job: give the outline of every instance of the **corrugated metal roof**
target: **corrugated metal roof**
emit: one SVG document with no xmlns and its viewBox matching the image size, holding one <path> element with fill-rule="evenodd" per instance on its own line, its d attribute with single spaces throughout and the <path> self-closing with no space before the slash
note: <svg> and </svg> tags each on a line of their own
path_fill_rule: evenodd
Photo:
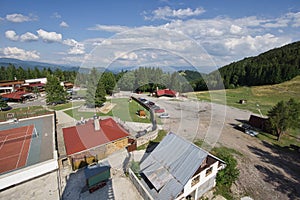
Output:
<svg viewBox="0 0 300 200">
<path fill-rule="evenodd" d="M 160 143 L 154 150 L 140 165 L 141 169 L 141 173 L 145 175 L 152 184 L 156 190 L 155 192 L 152 188 L 151 193 L 155 199 L 174 199 L 181 192 L 188 181 L 195 173 L 209 153 L 199 148 L 195 145 L 173 133 L 169 133 Z"/>
</svg>

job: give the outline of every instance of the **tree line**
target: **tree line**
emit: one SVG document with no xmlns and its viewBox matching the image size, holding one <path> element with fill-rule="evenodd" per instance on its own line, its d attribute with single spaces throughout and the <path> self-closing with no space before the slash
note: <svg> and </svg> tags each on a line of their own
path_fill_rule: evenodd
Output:
<svg viewBox="0 0 300 200">
<path fill-rule="evenodd" d="M 254 57 L 249 57 L 237 62 L 234 62 L 219 69 L 219 71 L 222 77 L 225 88 L 234 88 L 240 86 L 255 86 L 262 85 L 277 84 L 291 79 L 300 74 L 300 42 L 295 42 L 282 47 L 271 50 Z"/>
<path fill-rule="evenodd" d="M 18 67 L 12 64 L 10 64 L 6 67 L 2 66 L 0 68 L 0 79 L 1 81 L 12 80 L 16 80 L 14 79 L 21 80 L 28 79 L 41 78 L 48 77 L 46 76 L 52 75 L 56 77 L 61 81 L 65 81 L 72 82 L 76 79 L 77 73 L 76 71 L 64 71 L 58 68 L 54 69 L 54 70 L 50 68 L 43 68 L 41 69 L 37 67 L 24 69 L 24 68 L 20 66 Z"/>
</svg>

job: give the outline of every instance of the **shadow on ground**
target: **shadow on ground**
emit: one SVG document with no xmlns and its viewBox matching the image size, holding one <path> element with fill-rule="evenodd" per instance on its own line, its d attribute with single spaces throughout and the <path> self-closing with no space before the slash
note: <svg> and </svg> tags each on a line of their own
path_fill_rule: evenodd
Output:
<svg viewBox="0 0 300 200">
<path fill-rule="evenodd" d="M 264 181 L 265 181 L 273 185 L 275 190 L 279 191 L 284 194 L 285 194 L 291 199 L 300 199 L 300 154 L 299 152 L 288 147 L 282 147 L 262 141 L 263 145 L 267 148 L 267 150 L 263 150 L 256 147 L 248 146 L 249 150 L 253 153 L 259 157 L 262 162 L 266 163 L 266 165 L 254 165 L 264 176 Z"/>
<path fill-rule="evenodd" d="M 111 179 L 107 182 L 105 186 L 97 190 L 92 193 L 89 192 L 87 187 L 86 185 L 86 181 L 83 168 L 81 169 L 76 172 L 70 174 L 64 191 L 63 190 L 62 199 L 64 200 L 85 199 L 83 200 L 96 199 L 101 199 L 114 200 L 115 198 Z"/>
</svg>

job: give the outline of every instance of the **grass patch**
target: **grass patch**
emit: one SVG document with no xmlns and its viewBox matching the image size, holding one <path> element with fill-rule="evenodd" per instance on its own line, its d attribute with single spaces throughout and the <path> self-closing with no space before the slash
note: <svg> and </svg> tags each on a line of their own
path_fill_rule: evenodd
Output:
<svg viewBox="0 0 300 200">
<path fill-rule="evenodd" d="M 163 130 L 159 130 L 158 133 L 157 137 L 153 140 L 149 141 L 149 142 L 138 147 L 137 146 L 137 150 L 144 150 L 148 148 L 150 144 L 156 144 L 162 141 L 162 139 L 166 136 L 167 132 L 168 131 Z"/>
<path fill-rule="evenodd" d="M 258 107 L 265 116 L 270 109 L 274 106 L 280 101 L 290 99 L 288 98 L 300 99 L 300 76 L 298 76 L 293 79 L 289 81 L 279 84 L 262 86 L 246 87 L 242 87 L 234 89 L 226 89 L 224 94 L 224 90 L 220 91 L 210 91 L 198 92 L 187 94 L 189 98 L 196 95 L 196 97 L 200 100 L 223 104 L 241 109 L 246 110 L 259 114 Z M 242 99 L 248 100 L 246 104 L 240 104 L 238 101 Z M 226 102 L 224 98 L 225 93 L 226 95 Z"/>
<path fill-rule="evenodd" d="M 287 147 L 291 145 L 291 144 L 293 145 L 300 146 L 300 136 L 299 134 L 300 130 L 299 128 L 297 129 L 292 129 L 287 131 L 287 133 L 283 134 L 280 139 L 280 141 L 277 141 L 277 136 L 267 133 L 263 132 L 259 132 L 261 133 L 257 135 L 258 139 L 265 141 L 276 146 L 283 147 Z"/>
<path fill-rule="evenodd" d="M 134 122 L 146 123 L 150 123 L 150 113 L 140 105 L 137 102 L 133 101 L 129 102 L 127 98 L 118 98 L 114 99 L 109 100 L 111 103 L 116 104 L 111 111 L 110 110 L 107 114 L 101 113 L 96 113 L 98 117 L 99 116 L 114 116 L 119 118 L 123 121 Z M 80 112 L 77 107 L 76 109 L 73 109 L 65 111 L 64 112 L 77 120 L 80 120 L 82 116 L 84 119 L 91 118 L 93 117 L 95 113 L 93 112 Z M 141 118 L 136 115 L 136 111 L 138 110 L 141 109 L 145 110 L 146 116 L 146 118 Z"/>
<path fill-rule="evenodd" d="M 41 106 L 29 106 L 31 107 L 15 108 L 8 111 L 1 111 L 0 114 L 0 121 L 5 121 L 9 119 L 10 118 L 7 118 L 8 113 L 12 113 L 14 118 L 19 118 L 17 119 L 24 118 L 32 117 L 42 115 L 48 114 L 53 112 L 47 110 Z"/>
<path fill-rule="evenodd" d="M 59 104 L 55 106 L 48 106 L 48 108 L 49 108 L 56 111 L 62 110 L 74 107 L 83 105 L 84 103 L 84 101 L 78 101 L 74 102 L 70 102 L 63 104 Z"/>
</svg>

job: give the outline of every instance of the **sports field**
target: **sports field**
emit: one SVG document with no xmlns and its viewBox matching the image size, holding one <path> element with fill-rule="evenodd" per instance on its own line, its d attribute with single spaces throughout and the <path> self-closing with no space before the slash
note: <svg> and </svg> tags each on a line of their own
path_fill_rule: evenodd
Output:
<svg viewBox="0 0 300 200">
<path fill-rule="evenodd" d="M 37 118 L 22 120 L 16 123 L 8 123 L 0 125 L 0 174 L 6 173 L 14 170 L 22 168 L 45 161 L 53 158 L 53 145 L 54 131 L 53 126 L 54 124 L 53 115 Z"/>
<path fill-rule="evenodd" d="M 34 129 L 34 125 L 30 125 L 12 129 L 4 130 L 0 132 L 0 164 L 1 162 L 0 169 L 0 173 L 6 172 L 9 171 L 25 166 L 27 160 L 29 148 L 31 143 L 32 135 Z"/>
</svg>

